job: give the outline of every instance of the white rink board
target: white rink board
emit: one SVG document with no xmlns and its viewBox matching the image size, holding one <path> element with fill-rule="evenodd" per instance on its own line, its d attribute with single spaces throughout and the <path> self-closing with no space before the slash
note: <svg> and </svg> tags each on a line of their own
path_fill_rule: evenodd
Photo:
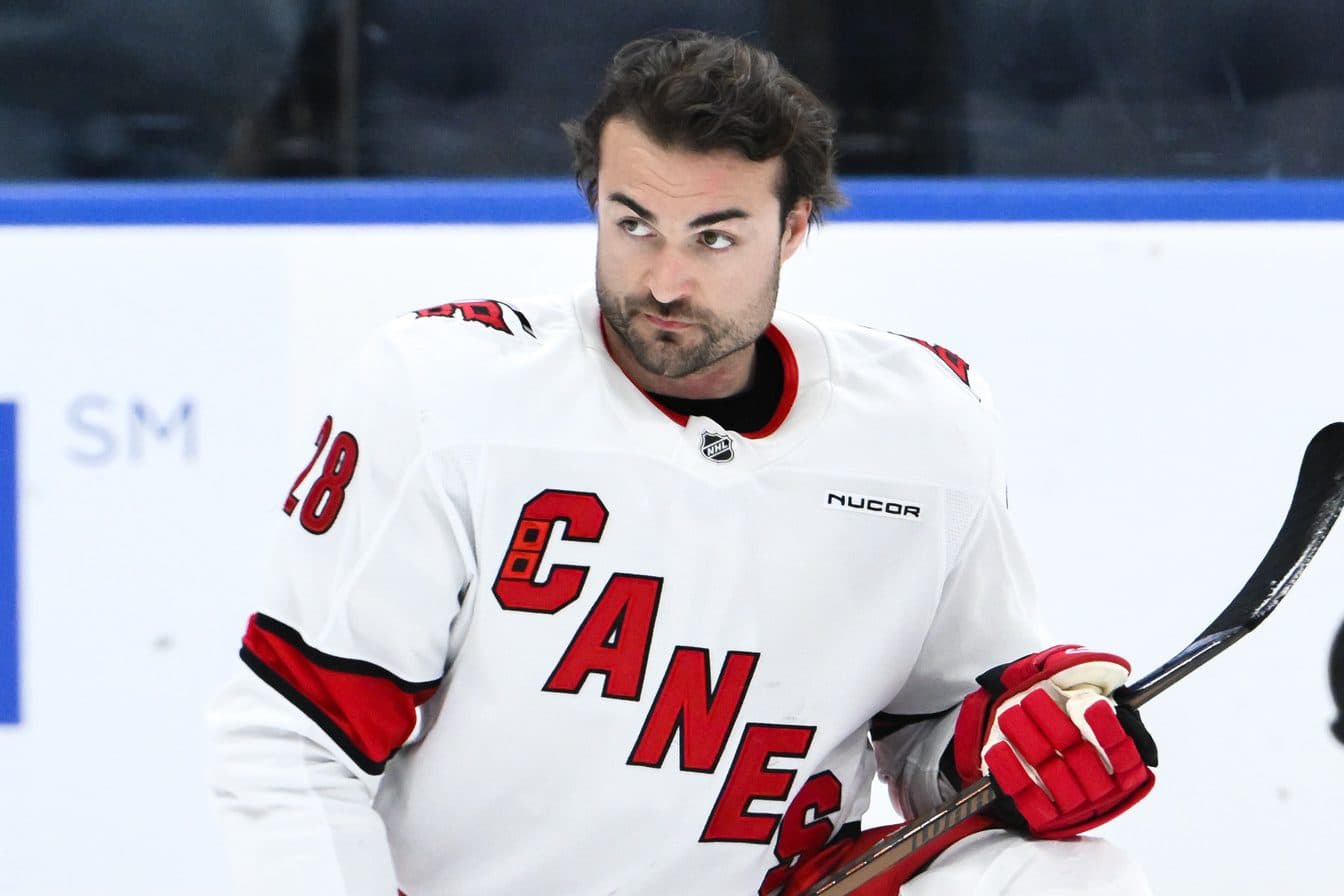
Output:
<svg viewBox="0 0 1344 896">
<path fill-rule="evenodd" d="M 0 894 L 221 894 L 228 891 L 224 861 L 205 803 L 202 706 L 228 672 L 258 584 L 267 532 L 294 474 L 310 455 L 325 377 L 377 321 L 426 304 L 564 290 L 591 277 L 593 236 L 588 225 L 436 226 L 0 228 L 0 399 L 19 405 L 22 724 L 0 727 L 0 766 L 8 770 L 0 817 Z M 784 269 L 783 305 L 850 318 L 947 345 L 988 376 L 1007 425 L 1012 504 L 1058 638 L 1119 651 L 1144 672 L 1181 648 L 1227 603 L 1261 557 L 1281 521 L 1304 444 L 1321 424 L 1344 417 L 1343 224 L 851 224 L 827 224 Z M 1326 731 L 1333 714 L 1324 665 L 1331 638 L 1344 617 L 1344 534 L 1336 534 L 1266 626 L 1144 710 L 1163 752 L 1157 792 L 1105 832 L 1140 857 L 1158 893 L 1334 893 L 1344 750 Z M 893 818 L 878 806 L 871 822 Z"/>
</svg>

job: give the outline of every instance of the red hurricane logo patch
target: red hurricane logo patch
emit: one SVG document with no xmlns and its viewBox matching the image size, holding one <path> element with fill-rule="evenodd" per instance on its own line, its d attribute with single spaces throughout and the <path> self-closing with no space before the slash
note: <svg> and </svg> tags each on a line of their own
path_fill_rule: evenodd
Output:
<svg viewBox="0 0 1344 896">
<path fill-rule="evenodd" d="M 524 331 L 529 335 L 534 335 L 528 320 L 516 308 L 497 301 L 489 300 L 447 303 L 429 308 L 415 311 L 416 318 L 443 317 L 456 317 L 462 320 L 480 323 L 488 327 L 511 335 L 513 334 L 504 317 L 504 307 L 513 311 Z"/>
<path fill-rule="evenodd" d="M 958 355 L 946 348 L 915 337 L 906 336 L 904 337 L 923 346 L 931 351 L 945 363 L 958 377 L 961 381 L 969 387 L 969 364 Z"/>
</svg>

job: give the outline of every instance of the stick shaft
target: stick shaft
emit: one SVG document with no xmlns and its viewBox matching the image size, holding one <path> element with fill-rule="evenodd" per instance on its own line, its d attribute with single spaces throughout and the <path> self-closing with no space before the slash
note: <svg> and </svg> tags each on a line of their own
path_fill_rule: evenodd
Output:
<svg viewBox="0 0 1344 896">
<path fill-rule="evenodd" d="M 828 876 L 808 891 L 807 896 L 844 896 L 876 877 L 938 836 L 987 808 L 1001 794 L 991 779 L 986 776 L 959 792 L 953 799 L 918 820 L 918 830 L 905 837 L 908 826 L 881 841 L 841 871 Z"/>
</svg>

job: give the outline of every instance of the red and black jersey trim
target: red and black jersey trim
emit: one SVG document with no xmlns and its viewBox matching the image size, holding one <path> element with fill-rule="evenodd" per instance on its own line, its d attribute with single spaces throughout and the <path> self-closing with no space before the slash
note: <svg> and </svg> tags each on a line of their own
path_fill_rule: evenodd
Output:
<svg viewBox="0 0 1344 896">
<path fill-rule="evenodd" d="M 754 439 L 763 438 L 775 432 L 782 424 L 787 417 L 797 397 L 799 378 L 799 370 L 796 356 L 784 335 L 771 323 L 764 334 L 777 351 L 783 368 L 783 386 L 778 403 L 773 414 L 764 426 L 757 430 L 741 434 L 747 438 Z"/>
<path fill-rule="evenodd" d="M 259 612 L 251 617 L 239 655 L 251 670 L 321 727 L 361 769 L 370 774 L 382 774 L 389 760 L 412 733 L 417 722 L 416 709 L 433 695 L 443 679 L 424 682 L 407 682 L 373 663 L 326 654 L 307 644 L 295 629 Z"/>
</svg>

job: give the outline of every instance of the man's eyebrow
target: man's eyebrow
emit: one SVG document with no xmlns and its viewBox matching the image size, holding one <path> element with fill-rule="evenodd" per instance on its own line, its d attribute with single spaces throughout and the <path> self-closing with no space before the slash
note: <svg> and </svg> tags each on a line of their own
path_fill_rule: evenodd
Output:
<svg viewBox="0 0 1344 896">
<path fill-rule="evenodd" d="M 716 224 L 729 219 L 748 218 L 748 213 L 738 208 L 730 208 L 723 210 L 702 215 L 692 220 L 688 226 L 692 229 Z"/>
<path fill-rule="evenodd" d="M 612 201 L 625 205 L 641 217 L 652 223 L 656 224 L 657 220 L 656 216 L 637 202 L 623 193 L 619 192 L 614 192 L 607 197 Z"/>
<path fill-rule="evenodd" d="M 749 213 L 739 208 L 734 207 L 701 215 L 691 221 L 688 226 L 693 229 L 708 226 L 732 219 L 744 219 L 749 217 Z M 654 214 L 632 198 L 619 191 L 609 195 L 608 199 L 624 205 L 641 217 L 653 224 L 657 224 L 657 218 Z"/>
</svg>

